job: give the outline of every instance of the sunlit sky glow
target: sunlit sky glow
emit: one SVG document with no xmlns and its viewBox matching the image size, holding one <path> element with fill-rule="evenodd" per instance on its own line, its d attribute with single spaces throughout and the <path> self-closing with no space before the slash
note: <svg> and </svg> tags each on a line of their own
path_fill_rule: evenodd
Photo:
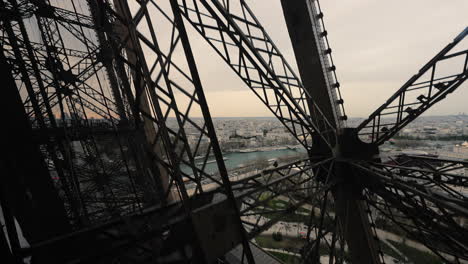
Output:
<svg viewBox="0 0 468 264">
<path fill-rule="evenodd" d="M 366 0 L 323 0 L 321 3 L 329 39 L 331 45 L 347 113 L 350 117 L 363 117 L 368 115 L 382 103 L 422 66 L 446 45 L 468 25 L 466 15 L 468 8 L 468 1 L 464 0 L 413 0 L 409 1 L 401 0 L 386 1 Z M 249 89 L 204 41 L 194 30 L 189 30 L 192 45 L 212 115 L 218 117 L 271 116 L 270 112 L 260 102 Z M 276 44 L 292 65 L 296 67 L 293 53 L 281 9 L 280 0 L 247 0 L 249 4 Z M 463 84 L 459 89 L 440 104 L 428 111 L 426 115 L 441 115 L 468 112 L 468 104 L 466 100 L 468 93 L 467 84 Z"/>
</svg>

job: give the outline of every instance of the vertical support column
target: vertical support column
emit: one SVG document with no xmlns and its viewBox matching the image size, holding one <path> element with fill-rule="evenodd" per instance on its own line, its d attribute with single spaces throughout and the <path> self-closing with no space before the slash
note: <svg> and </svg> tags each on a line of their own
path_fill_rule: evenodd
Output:
<svg viewBox="0 0 468 264">
<path fill-rule="evenodd" d="M 295 53 L 295 55 L 304 87 L 308 90 L 313 100 L 323 112 L 326 118 L 332 122 L 336 128 L 340 128 L 339 124 L 340 120 L 336 110 L 336 99 L 331 92 L 332 88 L 327 79 L 328 69 L 324 68 L 322 61 L 323 51 L 317 41 L 316 35 L 322 33 L 314 31 L 313 19 L 317 19 L 308 6 L 308 0 L 281 0 L 284 14 L 289 33 Z M 335 209 L 346 240 L 351 253 L 352 263 L 375 264 L 380 263 L 378 258 L 377 249 L 375 245 L 363 201 L 359 200 L 360 190 L 350 179 L 354 179 L 353 175 L 348 175 L 350 170 L 338 162 L 335 166 L 335 174 L 342 178 L 334 189 L 333 194 L 336 204 Z M 318 152 L 323 151 L 318 148 Z"/>
<path fill-rule="evenodd" d="M 0 71 L 3 82 L 2 96 L 0 96 L 0 115 L 2 122 L 8 126 L 0 131 L 0 162 L 0 183 L 2 195 L 2 206 L 7 206 L 19 223 L 26 238 L 31 243 L 42 241 L 71 231 L 64 205 L 55 188 L 39 147 L 33 140 L 32 128 L 24 108 L 23 103 L 11 73 L 10 67 L 3 53 L 3 47 L 0 51 Z"/>
<path fill-rule="evenodd" d="M 335 166 L 336 175 L 341 175 L 338 177 L 343 177 L 342 181 L 333 189 L 333 194 L 335 202 L 335 210 L 337 214 L 339 223 L 345 239 L 346 239 L 350 252 L 352 263 L 373 264 L 380 264 L 376 241 L 374 240 L 364 202 L 361 198 L 360 187 L 351 180 L 356 178 L 350 173 L 353 173 L 349 166 L 341 162 L 337 162 Z"/>
<path fill-rule="evenodd" d="M 219 215 L 222 217 L 226 214 L 235 218 L 234 219 L 241 229 L 242 227 L 239 217 L 235 217 L 238 212 L 233 206 L 235 199 L 226 199 L 221 202 L 225 202 L 226 206 L 222 205 L 219 201 L 212 201 L 221 204 L 219 211 L 225 214 L 216 214 L 210 216 L 210 212 L 202 210 L 196 210 L 197 203 L 189 195 L 183 182 L 179 164 L 179 158 L 176 153 L 166 125 L 164 116 L 160 106 L 160 98 L 156 93 L 155 85 L 152 79 L 147 65 L 145 59 L 145 54 L 141 46 L 136 27 L 127 2 L 122 0 L 114 0 L 116 12 L 129 25 L 122 25 L 122 31 L 118 33 L 126 43 L 127 60 L 134 70 L 132 73 L 135 82 L 136 96 L 136 100 L 141 100 L 148 105 L 139 107 L 142 113 L 148 109 L 147 114 L 154 113 L 155 117 L 148 120 L 152 127 L 155 137 L 149 138 L 150 144 L 158 142 L 151 142 L 156 136 L 154 124 L 158 125 L 158 136 L 164 144 L 163 146 L 170 164 L 167 166 L 172 166 L 170 175 L 161 175 L 164 176 L 171 177 L 175 180 L 180 191 L 180 201 L 186 214 L 190 220 L 186 224 L 196 231 L 192 232 L 191 245 L 194 249 L 187 257 L 193 259 L 195 263 L 211 263 L 226 253 L 227 248 L 214 244 L 212 248 L 206 246 L 207 239 L 212 239 L 207 235 L 207 231 L 214 226 L 207 226 L 206 215 L 210 221 Z M 220 149 L 215 137 L 214 128 L 209 115 L 206 101 L 202 93 L 201 83 L 194 65 L 193 54 L 190 53 L 191 57 L 187 61 L 191 71 L 194 87 L 201 105 L 205 120 L 205 125 L 207 128 L 213 150 L 219 154 L 215 156 L 223 162 Z M 223 166 L 224 174 L 223 181 L 227 179 L 227 185 L 223 184 L 226 190 L 226 195 L 233 197 L 226 170 Z M 233 228 L 229 230 L 236 230 L 235 237 L 243 233 L 237 228 Z M 238 244 L 241 239 L 234 240 L 231 248 Z M 184 28 L 184 33 L 179 33 L 179 35 L 185 34 L 184 41 L 188 41 Z M 249 263 L 253 263 L 253 257 L 250 253 Z M 163 75 L 168 78 L 167 73 L 164 73 L 165 69 L 162 66 Z M 175 16 L 181 18 L 178 12 Z M 222 240 L 230 241 L 227 237 Z M 248 245 L 248 239 L 244 241 Z M 244 247 L 245 252 L 249 250 Z M 178 230 L 173 230 L 175 234 Z M 157 46 L 156 40 L 154 45 Z"/>
<path fill-rule="evenodd" d="M 127 116 L 121 92 L 118 84 L 117 77 L 113 69 L 112 62 L 113 53 L 111 46 L 106 39 L 104 31 L 106 26 L 110 25 L 110 23 L 103 7 L 103 2 L 98 2 L 98 0 L 87 0 L 90 11 L 96 30 L 95 30 L 97 37 L 98 43 L 97 43 L 100 48 L 100 52 L 98 55 L 98 57 L 102 62 L 106 69 L 108 75 L 109 83 L 116 106 L 120 118 L 120 122 L 126 125 L 127 121 Z"/>
<path fill-rule="evenodd" d="M 328 83 L 326 77 L 328 69 L 322 67 L 320 45 L 316 41 L 315 34 L 311 20 L 316 18 L 309 11 L 307 0 L 281 0 L 284 15 L 297 62 L 303 85 L 308 90 L 314 101 L 322 111 L 325 116 L 335 128 L 340 128 L 336 126 L 339 122 L 335 109 L 336 99 L 331 96 Z"/>
<path fill-rule="evenodd" d="M 190 43 L 180 11 L 177 0 L 171 0 L 171 4 L 174 15 L 174 20 L 178 30 L 184 50 L 187 61 L 190 69 L 191 75 L 197 94 L 202 113 L 205 121 L 212 145 L 215 158 L 217 162 L 225 193 L 230 204 L 229 204 L 234 210 L 235 223 L 241 234 L 244 254 L 245 254 L 249 263 L 255 263 L 250 247 L 248 238 L 245 230 L 242 224 L 240 216 L 239 209 L 234 196 L 228 174 L 224 162 L 220 146 L 216 136 L 215 130 L 204 93 L 195 60 Z"/>
<path fill-rule="evenodd" d="M 143 132 L 138 131 L 138 138 L 134 140 L 141 144 L 136 152 L 143 151 L 152 155 L 158 155 L 162 153 L 162 149 L 161 142 L 154 142 L 157 132 L 153 122 L 148 117 L 142 116 L 143 122 Z M 168 173 L 162 166 L 154 164 L 152 161 L 146 160 L 142 162 L 144 166 L 150 169 L 153 179 L 143 176 L 141 183 L 146 184 L 154 179 L 154 185 L 160 189 L 158 194 L 163 203 L 169 203 L 175 200 L 170 191 L 168 197 L 163 197 L 169 186 L 169 177 Z M 134 108 L 138 107 L 147 113 L 151 113 L 150 104 L 146 90 L 144 89 L 145 83 L 140 73 L 134 68 L 131 72 L 133 78 L 135 87 L 135 100 L 132 99 L 130 84 L 126 76 L 121 76 L 128 87 L 124 87 L 127 91 L 127 98 L 132 101 Z M 136 67 L 139 62 L 137 56 L 137 48 L 133 42 L 129 28 L 130 25 L 125 25 L 116 20 L 117 24 L 113 24 L 116 35 L 123 41 L 126 41 L 124 46 L 128 62 Z M 126 6 L 126 1 L 117 0 L 113 0 L 116 13 L 128 23 L 131 23 L 132 19 L 130 12 Z M 153 191 L 146 186 L 143 186 L 145 190 L 145 200 L 152 201 L 152 197 Z M 139 115 L 135 109 L 134 117 L 135 122 L 138 123 Z M 118 67 L 123 68 L 122 62 L 116 61 Z M 111 43 L 111 47 L 115 47 L 119 46 Z M 125 72 L 120 72 L 119 75 L 125 75 Z M 145 149 L 145 146 L 149 146 L 149 149 Z M 101 8 L 103 8 L 101 2 Z"/>
</svg>

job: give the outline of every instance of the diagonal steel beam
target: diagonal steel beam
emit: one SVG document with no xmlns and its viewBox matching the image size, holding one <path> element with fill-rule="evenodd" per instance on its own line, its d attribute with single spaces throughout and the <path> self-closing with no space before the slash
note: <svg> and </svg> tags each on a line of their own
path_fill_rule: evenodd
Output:
<svg viewBox="0 0 468 264">
<path fill-rule="evenodd" d="M 462 46 L 462 52 L 449 52 L 457 47 L 468 34 L 468 28 L 465 28 L 453 41 L 446 46 L 434 57 L 426 64 L 383 104 L 358 126 L 358 133 L 361 139 L 367 142 L 378 144 L 382 144 L 396 134 L 404 127 L 441 100 L 454 91 L 468 79 L 468 47 Z M 448 63 L 452 63 L 450 69 L 443 65 Z"/>
<path fill-rule="evenodd" d="M 204 1 L 178 1 L 183 15 L 251 89 L 257 96 L 286 127 L 306 149 L 311 150 L 312 146 L 312 135 L 323 139 L 325 145 L 330 148 L 334 145 L 336 134 L 335 128 L 323 114 L 317 105 L 313 102 L 310 106 L 306 105 L 314 100 L 302 84 L 253 13 L 244 1 L 231 0 L 223 3 L 216 0 Z"/>
<path fill-rule="evenodd" d="M 294 50 L 304 88 L 307 89 L 314 101 L 310 104 L 316 103 L 322 110 L 327 119 L 338 129 L 344 126 L 345 116 L 343 104 L 339 89 L 340 85 L 336 77 L 336 73 L 327 36 L 323 21 L 323 14 L 320 9 L 320 5 L 318 0 L 310 1 L 312 0 L 291 1 L 283 0 L 281 2 L 286 23 L 288 27 L 289 34 Z"/>
</svg>

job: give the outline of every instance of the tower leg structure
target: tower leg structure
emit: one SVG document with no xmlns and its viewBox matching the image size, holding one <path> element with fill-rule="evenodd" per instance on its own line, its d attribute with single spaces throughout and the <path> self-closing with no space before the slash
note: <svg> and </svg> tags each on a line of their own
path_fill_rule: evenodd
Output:
<svg viewBox="0 0 468 264">
<path fill-rule="evenodd" d="M 341 143 L 348 143 L 353 138 L 349 136 L 349 130 L 341 129 L 344 117 L 340 107 L 343 102 L 339 95 L 339 84 L 334 73 L 331 57 L 331 52 L 326 39 L 326 32 L 321 21 L 324 13 L 318 12 L 319 8 L 317 1 L 305 0 L 281 0 L 283 11 L 304 86 L 308 90 L 310 95 L 309 102 L 315 101 L 323 112 L 326 118 L 331 121 L 337 127 L 338 141 L 334 147 L 333 156 L 341 158 L 354 158 L 356 151 L 341 153 Z M 368 218 L 368 214 L 362 200 L 362 187 L 357 183 L 356 179 L 345 163 L 337 162 L 334 167 L 334 174 L 337 182 L 332 191 L 335 203 L 335 211 L 338 216 L 338 222 L 349 247 L 352 263 L 363 263 L 374 264 L 381 263 Z M 312 153 L 326 155 L 326 150 L 317 149 Z"/>
<path fill-rule="evenodd" d="M 468 49 L 459 51 L 458 46 L 468 34 L 467 28 L 356 129 L 346 127 L 346 118 L 319 0 L 282 0 L 283 11 L 300 73 L 299 78 L 244 0 L 171 0 L 167 1 L 121 0 L 0 0 L 0 71 L 1 77 L 0 116 L 8 128 L 0 130 L 0 203 L 4 227 L 0 233 L 0 253 L 13 263 L 24 263 L 30 256 L 33 263 L 259 263 L 276 261 L 252 243 L 252 239 L 275 226 L 280 221 L 296 221 L 295 228 L 306 227 L 307 232 L 301 234 L 303 244 L 295 252 L 306 263 L 321 263 L 323 257 L 329 257 L 329 263 L 350 263 L 379 264 L 384 262 L 372 213 L 388 218 L 410 238 L 419 241 L 447 262 L 468 260 L 465 221 L 468 216 L 466 197 L 461 190 L 468 188 L 468 177 L 452 173 L 468 167 L 468 162 L 406 155 L 386 163 L 380 160 L 378 146 L 423 112 L 459 87 L 468 77 Z M 199 74 L 188 26 L 192 27 L 213 49 L 307 152 L 307 158 L 271 165 L 262 171 L 229 175 Z M 456 73 L 438 77 L 439 63 L 456 60 L 461 63 Z M 394 123 L 382 122 L 388 114 L 397 116 Z M 408 92 L 426 92 L 409 101 Z M 363 142 L 358 136 L 369 136 L 370 143 Z M 429 72 L 429 79 L 419 79 Z"/>
</svg>

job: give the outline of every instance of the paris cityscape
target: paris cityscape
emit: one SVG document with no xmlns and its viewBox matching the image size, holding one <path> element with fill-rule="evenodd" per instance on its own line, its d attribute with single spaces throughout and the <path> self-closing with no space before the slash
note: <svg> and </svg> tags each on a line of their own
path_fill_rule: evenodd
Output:
<svg viewBox="0 0 468 264">
<path fill-rule="evenodd" d="M 213 121 L 224 156 L 225 163 L 233 179 L 238 179 L 247 175 L 252 175 L 266 169 L 294 160 L 306 157 L 306 153 L 302 146 L 282 127 L 280 122 L 272 117 L 215 117 Z M 464 161 L 468 160 L 468 116 L 464 114 L 441 116 L 422 116 L 404 129 L 381 147 L 381 158 L 388 161 L 388 157 L 403 155 L 416 155 L 437 158 L 455 159 Z M 303 206 L 299 212 L 289 216 L 286 220 L 277 222 L 255 239 L 256 244 L 287 263 L 299 263 L 300 250 L 304 244 L 304 238 L 307 231 L 307 216 L 311 211 L 311 206 Z M 441 263 L 433 253 L 421 244 L 407 237 L 402 229 L 386 221 L 377 211 L 372 211 L 377 233 L 381 241 L 381 246 L 385 255 L 385 263 Z M 268 206 L 274 208 L 281 208 L 286 205 L 287 201 L 280 198 L 269 201 Z M 351 118 L 347 121 L 349 126 L 354 127 L 361 123 L 363 118 Z M 468 176 L 468 168 L 462 168 L 451 172 Z M 320 259 L 321 263 L 329 263 L 329 258 L 324 254 Z M 213 164 L 208 164 L 213 170 L 207 170 L 216 175 Z M 263 216 L 259 221 L 267 222 L 268 218 Z M 175 126 L 176 120 L 171 120 L 169 124 Z M 462 226 L 468 225 L 464 220 L 460 220 Z M 467 190 L 459 189 L 462 193 L 467 194 Z M 197 141 L 193 140 L 190 144 L 195 145 Z M 98 122 L 106 122 L 103 120 L 94 120 Z M 186 129 L 188 135 L 192 130 Z"/>
<path fill-rule="evenodd" d="M 258 171 L 270 166 L 277 160 L 282 160 L 294 159 L 305 155 L 305 151 L 285 129 L 281 127 L 280 122 L 273 118 L 261 117 L 238 118 L 234 117 L 224 118 L 218 117 L 213 120 L 222 149 L 225 154 L 227 166 L 235 172 L 239 171 L 244 173 L 250 170 Z M 381 147 L 381 153 L 382 157 L 406 154 L 468 160 L 468 116 L 464 114 L 457 115 L 437 116 L 423 116 L 405 128 L 391 140 Z M 304 244 L 303 239 L 307 231 L 307 216 L 311 209 L 304 206 L 299 214 L 291 216 L 289 220 L 278 222 L 256 239 L 257 245 L 263 247 L 269 252 L 282 259 L 287 263 L 299 263 L 300 249 Z M 375 222 L 383 250 L 386 255 L 385 263 L 441 263 L 432 252 L 419 243 L 407 238 L 402 230 L 381 218 L 378 212 L 374 211 Z M 354 127 L 361 123 L 363 118 L 351 118 L 347 121 L 349 126 Z M 270 207 L 281 207 L 287 203 L 280 199 L 271 200 Z M 454 172 L 468 177 L 468 167 Z M 329 263 L 329 259 L 325 255 L 320 258 L 321 263 Z M 462 189 L 463 193 L 468 194 L 468 190 Z M 468 225 L 463 220 L 463 226 Z"/>
<path fill-rule="evenodd" d="M 467 0 L 415 0 L 409 1 L 257 0 L 0 0 L 0 119 L 0 264 L 369 264 L 468 264 L 468 98 L 468 29 L 466 21 Z"/>
</svg>

